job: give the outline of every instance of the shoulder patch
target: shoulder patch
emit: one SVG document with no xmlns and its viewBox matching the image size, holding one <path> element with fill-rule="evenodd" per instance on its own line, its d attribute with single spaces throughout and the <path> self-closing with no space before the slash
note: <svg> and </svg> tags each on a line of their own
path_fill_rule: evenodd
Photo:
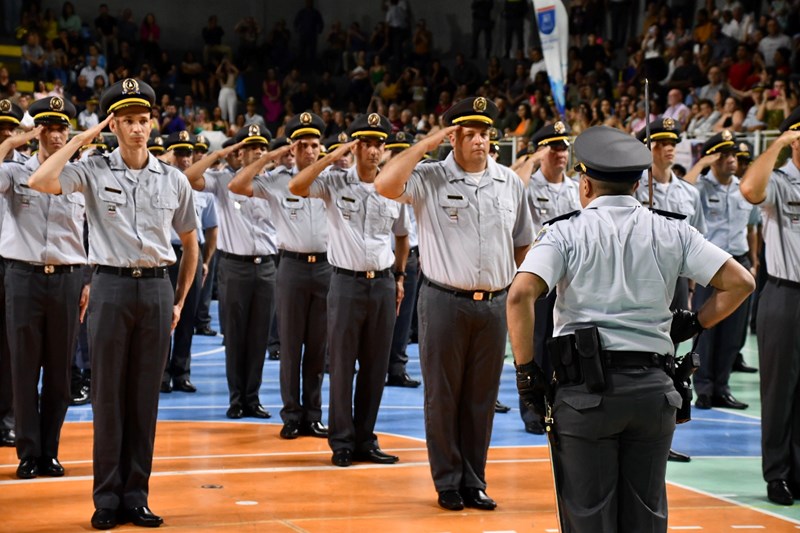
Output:
<svg viewBox="0 0 800 533">
<path fill-rule="evenodd" d="M 687 218 L 686 215 L 681 214 L 653 208 L 650 208 L 650 211 L 654 213 L 667 218 L 679 220 L 683 220 Z"/>
<path fill-rule="evenodd" d="M 566 220 L 580 214 L 581 210 L 576 210 L 571 212 L 555 217 L 543 223 L 544 226 L 550 225 L 559 221 Z"/>
</svg>

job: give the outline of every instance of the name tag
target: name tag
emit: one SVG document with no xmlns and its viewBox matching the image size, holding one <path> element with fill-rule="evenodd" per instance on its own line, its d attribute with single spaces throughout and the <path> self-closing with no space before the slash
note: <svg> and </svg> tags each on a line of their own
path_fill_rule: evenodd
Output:
<svg viewBox="0 0 800 533">
<path fill-rule="evenodd" d="M 459 195 L 447 195 L 447 198 L 451 200 L 463 200 L 463 196 Z"/>
<path fill-rule="evenodd" d="M 109 187 L 104 187 L 104 190 L 113 193 L 118 194 L 122 194 L 122 190 L 117 189 Z"/>
<path fill-rule="evenodd" d="M 709 203 L 719 203 L 720 201 L 720 199 L 718 198 L 709 197 L 708 200 Z"/>
<path fill-rule="evenodd" d="M 549 199 L 545 198 L 537 197 L 536 200 L 540 202 L 549 202 Z"/>
</svg>

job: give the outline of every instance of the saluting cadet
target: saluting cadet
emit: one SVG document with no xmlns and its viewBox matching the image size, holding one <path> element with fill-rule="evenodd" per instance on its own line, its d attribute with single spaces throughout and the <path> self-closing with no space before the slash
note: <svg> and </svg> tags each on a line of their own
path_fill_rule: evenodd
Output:
<svg viewBox="0 0 800 533">
<path fill-rule="evenodd" d="M 127 78 L 110 86 L 101 97 L 101 111 L 109 116 L 101 124 L 78 135 L 47 159 L 31 177 L 28 184 L 37 191 L 53 194 L 84 193 L 89 229 L 89 263 L 95 265 L 88 319 L 89 339 L 92 351 L 92 396 L 94 439 L 94 504 L 96 508 L 90 524 L 97 529 L 108 529 L 126 521 L 144 527 L 157 527 L 164 520 L 150 511 L 148 501 L 160 383 L 168 352 L 170 329 L 176 325 L 196 268 L 198 251 L 194 208 L 189 183 L 178 170 L 157 160 L 147 150 L 150 116 L 155 97 L 152 87 L 137 79 Z M 107 124 L 119 140 L 119 147 L 111 153 L 68 164 L 71 154 L 98 135 Z M 180 235 L 184 251 L 177 288 L 174 292 L 167 276 L 167 266 L 176 260 L 170 241 L 170 227 Z"/>
<path fill-rule="evenodd" d="M 147 148 L 150 153 L 157 157 L 162 156 L 165 152 L 164 140 L 159 134 L 149 138 L 147 144 Z"/>
<path fill-rule="evenodd" d="M 447 510 L 460 510 L 465 506 L 488 510 L 495 509 L 497 503 L 486 495 L 485 467 L 506 344 L 505 305 L 507 288 L 533 239 L 531 217 L 526 204 L 524 184 L 511 170 L 498 164 L 489 157 L 489 128 L 499 112 L 494 103 L 483 97 L 470 97 L 456 103 L 443 116 L 447 128 L 428 136 L 390 161 L 376 180 L 376 187 L 381 194 L 413 206 L 418 224 L 421 266 L 424 277 L 419 295 L 420 355 L 425 392 L 425 418 L 428 455 L 439 505 Z M 436 149 L 447 136 L 454 148 L 444 161 L 418 164 L 427 152 Z"/>
<path fill-rule="evenodd" d="M 8 344 L 5 321 L 5 294 L 4 283 L 5 263 L 0 256 L 0 446 L 9 447 L 15 446 L 15 438 L 10 357 L 8 350 Z M 17 105 L 4 98 L 0 103 L 0 144 L 13 135 L 24 115 L 24 111 Z M 1 162 L 12 162 L 23 163 L 28 159 L 12 147 Z M 0 227 L 1 229 L 6 207 L 4 199 L 0 198 Z"/>
<path fill-rule="evenodd" d="M 195 317 L 203 280 L 208 270 L 208 264 L 215 251 L 217 219 L 213 196 L 209 193 L 192 191 L 197 227 L 198 246 L 202 251 L 202 257 L 198 257 L 197 269 L 186 297 L 179 321 L 173 333 L 172 347 L 162 379 L 161 392 L 168 393 L 174 391 L 193 393 L 197 390 L 190 380 L 191 351 Z M 173 165 L 182 172 L 192 164 L 193 152 L 196 140 L 187 130 L 171 133 L 165 143 L 167 153 L 171 155 Z M 171 243 L 178 261 L 169 267 L 168 274 L 174 288 L 177 284 L 179 271 L 178 265 L 182 259 L 183 250 L 180 238 L 173 229 Z M 212 238 L 206 239 L 210 233 Z"/>
<path fill-rule="evenodd" d="M 709 138 L 703 145 L 702 152 L 703 157 L 718 155 L 718 159 L 711 163 L 709 174 L 700 176 L 696 184 L 700 197 L 707 228 L 706 236 L 708 240 L 732 255 L 741 264 L 748 270 L 756 263 L 755 228 L 758 222 L 758 210 L 743 197 L 739 189 L 739 179 L 734 174 L 736 167 L 736 148 L 731 131 L 725 130 Z M 729 380 L 733 364 L 739 350 L 743 331 L 747 326 L 748 307 L 746 302 L 714 328 L 705 332 L 699 338 L 696 349 L 701 359 L 701 365 L 694 375 L 694 385 L 697 396 L 695 406 L 702 409 L 721 407 L 736 409 L 746 409 L 749 405 L 739 401 L 731 394 Z M 693 296 L 693 309 L 699 309 L 711 293 L 711 288 L 697 287 Z"/>
<path fill-rule="evenodd" d="M 800 346 L 797 328 L 800 321 L 800 108 L 798 106 L 780 126 L 782 134 L 766 151 L 755 160 L 745 174 L 740 185 L 742 194 L 748 201 L 759 206 L 762 214 L 768 279 L 758 304 L 757 331 L 761 377 L 762 455 L 762 469 L 769 500 L 782 505 L 792 505 L 794 498 L 800 495 L 800 456 L 795 452 L 800 407 L 797 402 L 797 388 L 800 381 Z M 773 169 L 781 151 L 791 146 L 791 159 L 779 169 Z"/>
<path fill-rule="evenodd" d="M 677 279 L 681 275 L 718 288 L 699 312 L 691 316 L 675 334 L 679 341 L 703 326 L 711 327 L 728 314 L 752 291 L 753 281 L 745 269 L 688 225 L 645 210 L 633 196 L 643 170 L 652 164 L 649 150 L 625 132 L 606 127 L 592 127 L 577 137 L 574 148 L 583 209 L 542 228 L 511 286 L 508 301 L 509 332 L 517 368 L 517 383 L 521 398 L 543 416 L 551 407 L 558 444 L 551 446 L 562 532 L 667 531 L 666 463 L 681 397 L 667 373 L 674 349 L 670 333 L 672 315 L 669 306 Z M 557 287 L 555 339 L 565 341 L 551 348 L 552 363 L 561 362 L 569 371 L 556 373 L 559 381 L 553 402 L 548 380 L 534 361 L 534 300 Z M 581 355 L 577 356 L 576 338 L 580 338 Z M 579 358 L 581 374 L 576 373 Z"/>
<path fill-rule="evenodd" d="M 6 263 L 5 284 L 5 305 L 12 374 L 17 454 L 20 461 L 16 474 L 20 479 L 30 479 L 38 475 L 63 476 L 65 472 L 58 459 L 60 433 L 70 400 L 70 382 L 72 359 L 75 352 L 80 312 L 88 301 L 88 288 L 83 290 L 82 266 L 87 262 L 83 243 L 84 197 L 79 193 L 55 196 L 30 189 L 28 178 L 48 157 L 67 143 L 70 119 L 75 117 L 75 106 L 56 95 L 38 100 L 28 108 L 38 132 L 39 152 L 24 163 L 4 163 L 0 168 L 0 193 L 6 206 L 0 243 Z M 29 135 L 9 139 L 17 145 L 27 143 Z M 41 395 L 38 389 L 40 373 L 43 377 Z M 5 150 L 0 149 L 0 160 L 7 156 Z"/>
<path fill-rule="evenodd" d="M 218 333 L 211 328 L 210 307 L 217 268 L 217 249 L 216 245 L 218 233 L 216 209 L 216 201 L 212 193 L 203 193 L 202 198 L 214 204 L 213 212 L 214 220 L 214 226 L 203 230 L 201 240 L 205 242 L 202 247 L 203 279 L 199 296 L 194 326 L 195 333 L 206 336 L 214 336 Z M 209 143 L 205 136 L 199 134 L 195 139 L 193 155 L 193 162 L 197 162 L 209 152 Z M 210 206 L 203 210 L 210 215 Z M 197 195 L 194 202 L 198 202 Z"/>
<path fill-rule="evenodd" d="M 278 158 L 281 164 L 270 174 L 260 172 L 278 154 L 273 151 L 240 171 L 228 187 L 234 193 L 266 199 L 274 216 L 280 253 L 277 277 L 277 311 L 281 351 L 280 362 L 280 384 L 283 407 L 280 414 L 284 424 L 279 435 L 285 439 L 294 439 L 303 434 L 323 438 L 327 437 L 327 429 L 322 422 L 321 395 L 327 335 L 327 297 L 331 271 L 327 256 L 327 230 L 325 204 L 321 199 L 300 197 L 289 192 L 288 185 L 293 176 L 318 160 L 320 137 L 325 124 L 320 117 L 305 111 L 291 118 L 285 130 L 291 144 L 274 145 L 283 154 Z"/>
<path fill-rule="evenodd" d="M 216 197 L 220 227 L 218 249 L 220 319 L 225 336 L 226 370 L 230 404 L 225 416 L 232 419 L 238 419 L 244 416 L 266 419 L 272 417 L 261 404 L 259 396 L 270 328 L 274 314 L 276 269 L 275 262 L 277 250 L 271 213 L 266 201 L 232 193 L 227 189 L 236 172 L 229 167 L 219 171 L 208 170 L 219 157 L 226 157 L 236 150 L 242 149 L 244 166 L 258 160 L 267 150 L 271 137 L 268 131 L 255 123 L 238 130 L 234 143 L 218 152 L 208 154 L 190 167 L 185 172 L 195 190 L 211 192 Z"/>
<path fill-rule="evenodd" d="M 343 144 L 348 142 L 351 140 L 348 136 L 347 132 L 343 131 L 336 135 L 323 140 L 324 154 L 321 151 L 321 156 L 330 153 Z M 331 162 L 331 165 L 336 168 L 347 169 L 351 167 L 353 163 L 353 156 L 352 152 L 343 153 L 340 158 Z"/>
<path fill-rule="evenodd" d="M 358 460 L 388 465 L 397 462 L 399 457 L 382 452 L 374 431 L 388 366 L 391 336 L 398 307 L 403 297 L 403 273 L 408 252 L 408 218 L 404 207 L 377 194 L 374 183 L 391 126 L 387 118 L 375 113 L 356 117 L 348 133 L 355 141 L 344 144 L 295 175 L 287 186 L 293 195 L 323 199 L 325 203 L 329 231 L 328 258 L 333 270 L 328 297 L 328 344 L 330 363 L 329 444 L 333 452 L 332 464 L 345 468 Z M 347 170 L 326 167 L 352 149 L 355 155 L 355 165 Z M 353 383 L 356 361 L 359 365 L 354 392 Z M 395 253 L 391 252 L 391 234 L 395 236 Z"/>
</svg>

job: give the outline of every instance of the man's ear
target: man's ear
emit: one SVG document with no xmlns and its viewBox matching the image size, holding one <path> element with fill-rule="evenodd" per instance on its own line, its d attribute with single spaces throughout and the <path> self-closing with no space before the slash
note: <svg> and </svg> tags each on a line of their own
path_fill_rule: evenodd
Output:
<svg viewBox="0 0 800 533">
<path fill-rule="evenodd" d="M 640 185 L 641 181 L 639 180 L 637 180 L 634 184 L 633 188 L 631 192 L 634 193 L 637 191 Z"/>
</svg>

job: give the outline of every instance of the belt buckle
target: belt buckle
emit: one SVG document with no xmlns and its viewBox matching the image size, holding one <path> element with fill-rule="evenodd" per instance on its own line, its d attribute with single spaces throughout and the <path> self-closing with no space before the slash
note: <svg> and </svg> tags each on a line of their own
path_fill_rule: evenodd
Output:
<svg viewBox="0 0 800 533">
<path fill-rule="evenodd" d="M 307 256 L 307 262 L 310 263 L 315 263 L 317 262 L 317 258 L 316 255 L 311 254 Z"/>
<path fill-rule="evenodd" d="M 133 267 L 131 271 L 131 276 L 134 278 L 138 278 L 142 277 L 142 269 L 139 267 Z"/>
<path fill-rule="evenodd" d="M 486 293 L 483 291 L 477 291 L 473 293 L 472 298 L 475 301 L 482 301 L 485 299 Z"/>
<path fill-rule="evenodd" d="M 366 271 L 365 274 L 366 279 L 374 279 L 375 277 L 375 271 Z"/>
<path fill-rule="evenodd" d="M 261 256 L 258 256 L 254 258 L 254 264 L 256 264 L 257 265 L 262 263 L 262 259 Z"/>
<path fill-rule="evenodd" d="M 45 265 L 43 270 L 45 274 L 53 274 L 55 271 L 55 266 L 53 265 Z"/>
</svg>

